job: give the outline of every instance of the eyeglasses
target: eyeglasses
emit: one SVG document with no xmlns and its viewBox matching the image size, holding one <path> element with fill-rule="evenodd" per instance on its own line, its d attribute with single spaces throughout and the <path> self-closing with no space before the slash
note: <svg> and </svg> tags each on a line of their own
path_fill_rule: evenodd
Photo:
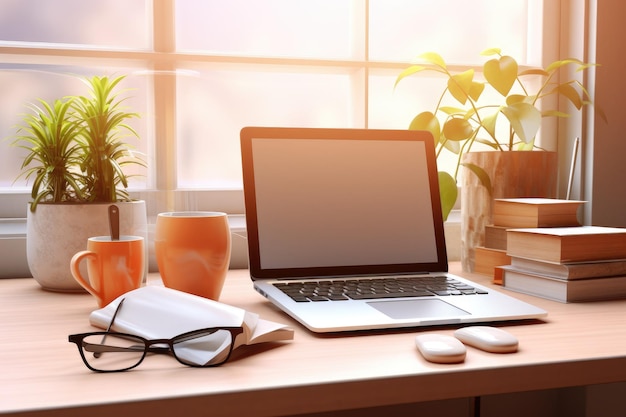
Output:
<svg viewBox="0 0 626 417">
<path fill-rule="evenodd" d="M 139 365 L 144 359 L 147 353 L 170 353 L 182 364 L 193 367 L 213 367 L 225 363 L 231 355 L 236 337 L 243 332 L 243 327 L 222 327 L 199 329 L 184 333 L 169 339 L 155 339 L 151 340 L 135 335 L 110 331 L 111 326 L 120 307 L 120 302 L 107 331 L 86 333 L 69 335 L 68 342 L 76 344 L 83 361 L 90 370 L 100 372 L 116 372 L 129 370 Z"/>
<path fill-rule="evenodd" d="M 148 353 L 171 353 L 182 364 L 193 367 L 211 367 L 220 365 L 226 362 L 231 354 L 236 336 L 244 332 L 242 327 L 223 327 L 200 329 L 188 332 L 169 339 L 159 339 L 149 340 L 136 335 L 114 332 L 97 332 L 69 335 L 69 342 L 76 344 L 85 365 L 93 371 L 106 372 L 126 371 L 139 365 Z"/>
</svg>

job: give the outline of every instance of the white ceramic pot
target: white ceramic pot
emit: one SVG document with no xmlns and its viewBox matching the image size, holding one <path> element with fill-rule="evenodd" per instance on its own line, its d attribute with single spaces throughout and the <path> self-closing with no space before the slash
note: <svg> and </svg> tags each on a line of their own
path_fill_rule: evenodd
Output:
<svg viewBox="0 0 626 417">
<path fill-rule="evenodd" d="M 46 290 L 66 292 L 84 292 L 83 288 L 76 282 L 70 271 L 70 260 L 75 253 L 86 249 L 88 237 L 110 235 L 108 212 L 109 203 L 97 204 L 50 204 L 40 203 L 37 207 L 35 212 L 31 212 L 29 205 L 27 219 L 27 256 L 29 268 L 34 279 Z M 120 234 L 142 236 L 146 241 L 146 252 L 148 248 L 148 239 L 147 215 L 145 201 L 115 202 L 120 211 Z"/>
</svg>

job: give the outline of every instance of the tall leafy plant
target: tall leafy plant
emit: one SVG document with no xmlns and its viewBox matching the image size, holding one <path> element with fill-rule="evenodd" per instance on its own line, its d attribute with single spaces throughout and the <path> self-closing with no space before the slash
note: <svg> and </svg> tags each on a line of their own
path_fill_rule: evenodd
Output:
<svg viewBox="0 0 626 417">
<path fill-rule="evenodd" d="M 124 75 L 114 78 L 95 76 L 83 80 L 89 88 L 89 96 L 70 96 L 56 100 L 51 104 L 41 99 L 29 106 L 32 113 L 25 115 L 13 144 L 28 151 L 22 165 L 22 176 L 33 177 L 31 210 L 34 211 L 39 203 L 109 203 L 128 200 L 128 177 L 124 171 L 124 167 L 131 164 L 145 165 L 143 160 L 133 155 L 123 139 L 129 136 L 139 136 L 126 122 L 130 119 L 139 117 L 137 113 L 127 111 L 123 105 L 124 101 L 115 90 Z"/>
<path fill-rule="evenodd" d="M 80 128 L 77 124 L 68 122 L 70 115 L 73 99 L 69 98 L 62 100 L 56 100 L 51 104 L 39 99 L 39 105 L 33 103 L 29 107 L 33 113 L 24 116 L 24 125 L 19 129 L 15 144 L 29 151 L 22 164 L 22 174 L 28 179 L 34 176 L 31 191 L 32 203 L 30 207 L 34 208 L 41 201 L 47 201 L 55 203 L 78 200 L 82 188 L 82 177 L 76 169 L 81 163 L 80 150 L 77 140 Z"/>
<path fill-rule="evenodd" d="M 492 181 L 478 165 L 462 164 L 462 158 L 477 142 L 497 151 L 524 151 L 536 149 L 535 139 L 541 126 L 542 117 L 569 117 L 569 114 L 557 108 L 547 108 L 545 98 L 552 96 L 564 97 L 578 110 L 591 103 L 590 96 L 582 83 L 575 79 L 560 80 L 558 76 L 561 69 L 571 66 L 577 71 L 583 71 L 594 65 L 573 58 L 555 61 L 544 68 L 521 68 L 513 57 L 502 54 L 500 49 L 494 48 L 483 51 L 481 55 L 490 57 L 481 68 L 484 80 L 477 77 L 474 68 L 460 72 L 452 70 L 439 54 L 433 52 L 425 53 L 419 57 L 425 65 L 413 65 L 407 68 L 396 77 L 395 87 L 405 78 L 426 71 L 434 71 L 448 79 L 433 111 L 421 111 L 410 123 L 409 129 L 430 131 L 435 139 L 438 158 L 445 149 L 457 155 L 457 163 L 454 173 L 439 172 L 439 176 L 443 214 L 446 219 L 457 199 L 457 178 L 460 166 L 464 165 L 478 176 L 482 183 L 490 190 Z M 484 99 L 486 89 L 494 91 L 499 99 L 491 102 Z M 452 105 L 446 105 L 446 98 L 451 98 Z M 530 77 L 535 77 L 536 84 L 530 83 Z M 535 90 L 530 85 L 538 85 Z"/>
<path fill-rule="evenodd" d="M 128 181 L 123 169 L 124 165 L 140 163 L 136 158 L 129 158 L 129 152 L 127 146 L 122 140 L 125 135 L 138 136 L 135 130 L 127 124 L 127 120 L 138 117 L 138 113 L 126 112 L 123 106 L 124 99 L 120 99 L 118 94 L 114 90 L 123 77 L 112 78 L 95 76 L 84 81 L 90 88 L 90 96 L 79 96 L 73 102 L 73 120 L 80 126 L 79 133 L 79 144 L 82 156 L 80 168 L 83 173 L 84 183 L 83 195 L 85 200 L 92 202 L 114 202 L 119 199 L 124 200 L 129 198 L 127 191 Z"/>
</svg>

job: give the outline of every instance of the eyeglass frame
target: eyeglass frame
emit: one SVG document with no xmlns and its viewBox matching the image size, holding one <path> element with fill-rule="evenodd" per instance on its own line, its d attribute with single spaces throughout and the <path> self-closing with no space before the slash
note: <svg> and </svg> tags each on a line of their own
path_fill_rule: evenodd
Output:
<svg viewBox="0 0 626 417">
<path fill-rule="evenodd" d="M 198 329 L 186 332 L 169 339 L 147 339 L 141 336 L 127 333 L 111 331 L 104 331 L 73 334 L 68 336 L 68 342 L 76 344 L 82 359 L 86 367 L 95 372 L 123 372 L 134 368 L 141 364 L 148 353 L 158 353 L 167 352 L 171 353 L 178 362 L 189 367 L 202 368 L 214 367 L 219 366 L 227 362 L 231 355 L 233 350 L 236 337 L 244 332 L 243 326 L 234 326 L 232 327 L 217 327 Z M 134 365 L 119 369 L 96 369 L 86 359 L 83 347 L 83 339 L 92 336 L 103 336 L 103 342 L 108 336 L 128 337 L 140 340 L 144 343 L 144 347 L 142 355 Z M 180 339 L 185 340 L 191 336 L 209 332 L 213 333 L 220 330 L 230 331 L 231 337 L 231 341 L 228 353 L 224 360 L 220 362 L 211 364 L 194 364 L 183 361 L 175 354 L 174 343 Z M 167 348 L 163 346 L 159 347 L 152 347 L 158 344 L 163 345 L 167 345 Z M 93 352 L 97 354 L 103 352 Z"/>
</svg>

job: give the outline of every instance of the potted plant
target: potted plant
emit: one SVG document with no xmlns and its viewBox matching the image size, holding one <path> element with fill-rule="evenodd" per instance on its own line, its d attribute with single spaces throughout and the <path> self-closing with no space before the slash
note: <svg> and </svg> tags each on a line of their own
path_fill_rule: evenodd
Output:
<svg viewBox="0 0 626 417">
<path fill-rule="evenodd" d="M 438 158 L 448 152 L 456 154 L 456 167 L 453 174 L 440 171 L 439 176 L 443 215 L 446 219 L 456 202 L 460 167 L 464 166 L 471 175 L 465 175 L 462 200 L 463 221 L 462 225 L 464 246 L 468 243 L 472 248 L 483 243 L 483 226 L 491 221 L 491 202 L 493 198 L 530 196 L 539 197 L 552 197 L 556 196 L 557 162 L 556 153 L 539 149 L 535 141 L 544 117 L 570 117 L 568 113 L 558 108 L 558 97 L 563 97 L 578 110 L 591 103 L 589 95 L 582 83 L 575 79 L 562 80 L 558 76 L 564 67 L 572 67 L 577 71 L 583 71 L 593 65 L 576 59 L 557 60 L 544 68 L 521 68 L 513 57 L 503 55 L 499 48 L 484 50 L 481 55 L 489 57 L 482 67 L 482 79 L 478 79 L 473 68 L 461 72 L 452 70 L 439 54 L 431 52 L 419 56 L 426 64 L 409 66 L 397 76 L 395 86 L 406 77 L 426 71 L 433 71 L 443 75 L 447 82 L 433 111 L 420 112 L 410 123 L 409 129 L 428 130 L 433 134 Z M 498 152 L 471 153 L 479 143 L 485 149 Z M 520 161 L 521 157 L 538 159 L 532 162 Z M 508 165 L 512 174 L 509 178 L 504 171 Z M 463 259 L 464 269 L 474 269 Z M 488 201 L 470 202 L 465 200 L 477 198 Z M 488 90 L 495 99 L 488 102 Z M 529 164 L 539 169 L 531 170 Z M 541 152 L 518 152 L 540 150 Z M 510 163 L 504 158 L 513 158 Z"/>
<path fill-rule="evenodd" d="M 130 119 L 138 117 L 138 113 L 128 112 L 123 106 L 124 100 L 114 91 L 124 76 L 111 78 L 102 75 L 84 79 L 89 89 L 88 96 L 68 96 L 50 103 L 43 100 L 29 106 L 31 112 L 25 115 L 13 144 L 28 150 L 22 165 L 22 174 L 33 181 L 27 219 L 27 258 L 32 275 L 44 289 L 60 291 L 83 291 L 71 276 L 69 262 L 74 253 L 84 249 L 88 237 L 109 234 L 108 207 L 114 202 L 120 209 L 120 233 L 147 236 L 147 224 L 145 202 L 131 200 L 127 192 L 128 177 L 122 169 L 128 164 L 144 165 L 143 161 L 129 152 L 128 145 L 121 140 L 126 136 L 138 134 L 126 123 Z"/>
</svg>

